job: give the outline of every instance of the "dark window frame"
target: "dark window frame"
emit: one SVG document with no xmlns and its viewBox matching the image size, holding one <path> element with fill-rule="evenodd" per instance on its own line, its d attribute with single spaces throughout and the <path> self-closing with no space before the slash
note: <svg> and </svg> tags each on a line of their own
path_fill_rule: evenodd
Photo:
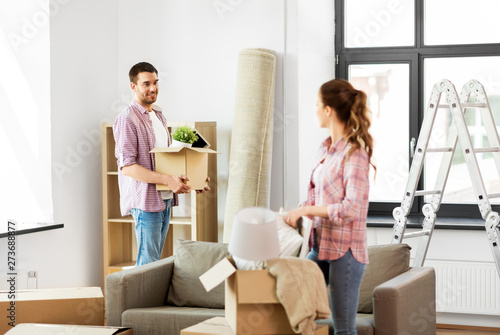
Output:
<svg viewBox="0 0 500 335">
<path fill-rule="evenodd" d="M 335 68 L 336 78 L 348 79 L 348 66 L 358 63 L 366 64 L 389 63 L 409 63 L 410 91 L 409 137 L 418 139 L 419 132 L 423 119 L 424 111 L 423 107 L 424 89 L 424 59 L 429 58 L 495 56 L 500 56 L 500 43 L 496 44 L 441 45 L 434 45 L 428 46 L 423 44 L 424 32 L 424 0 L 415 0 L 415 42 L 414 46 L 393 47 L 345 48 L 344 43 L 345 0 L 335 0 Z M 478 226 L 485 226 L 477 204 L 442 204 L 437 215 L 437 223 L 441 221 L 457 222 L 459 218 L 462 222 L 458 225 L 463 229 L 478 229 Z M 400 206 L 400 203 L 371 202 L 369 208 L 369 225 L 373 226 L 388 227 L 393 227 L 387 220 L 392 216 L 392 211 L 395 207 Z M 418 223 L 423 219 L 422 208 L 424 201 L 423 197 L 415 197 L 412 209 L 408 217 L 410 222 Z M 420 178 L 418 189 L 422 189 L 424 178 Z M 494 211 L 500 211 L 500 205 L 492 205 Z M 436 228 L 441 227 L 438 223 Z"/>
</svg>

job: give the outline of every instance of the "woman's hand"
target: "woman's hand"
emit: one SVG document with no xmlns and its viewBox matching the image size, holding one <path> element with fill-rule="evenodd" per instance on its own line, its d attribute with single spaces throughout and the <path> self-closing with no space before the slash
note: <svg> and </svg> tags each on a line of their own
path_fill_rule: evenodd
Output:
<svg viewBox="0 0 500 335">
<path fill-rule="evenodd" d="M 300 207 L 294 210 L 288 212 L 283 218 L 284 222 L 294 228 L 297 228 L 297 221 L 303 216 L 307 215 L 307 206 L 303 207 Z"/>
</svg>

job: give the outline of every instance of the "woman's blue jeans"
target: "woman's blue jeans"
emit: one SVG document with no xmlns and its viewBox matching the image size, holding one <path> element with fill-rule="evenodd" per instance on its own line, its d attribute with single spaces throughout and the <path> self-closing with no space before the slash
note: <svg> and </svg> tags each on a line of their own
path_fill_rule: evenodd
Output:
<svg viewBox="0 0 500 335">
<path fill-rule="evenodd" d="M 131 212 L 135 222 L 135 231 L 137 242 L 138 252 L 136 264 L 137 266 L 160 260 L 166 237 L 168 232 L 171 210 L 171 199 L 164 200 L 166 207 L 164 211 L 160 212 L 148 212 L 133 208 Z"/>
<path fill-rule="evenodd" d="M 338 259 L 330 261 L 318 260 L 318 253 L 313 248 L 308 255 L 307 258 L 317 263 L 324 274 L 326 283 L 330 285 L 330 299 L 333 324 L 336 335 L 356 335 L 356 316 L 358 307 L 359 293 L 362 278 L 366 268 L 366 265 L 358 262 L 353 256 L 350 248 L 345 255 Z"/>
</svg>

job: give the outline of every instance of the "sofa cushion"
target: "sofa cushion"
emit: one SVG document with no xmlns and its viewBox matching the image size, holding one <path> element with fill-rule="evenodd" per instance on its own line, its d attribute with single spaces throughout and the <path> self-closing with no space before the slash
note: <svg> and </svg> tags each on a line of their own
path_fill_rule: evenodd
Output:
<svg viewBox="0 0 500 335">
<path fill-rule="evenodd" d="M 407 244 L 390 244 L 386 245 L 368 246 L 369 260 L 361 285 L 358 309 L 359 313 L 373 313 L 372 297 L 372 293 L 375 287 L 409 270 L 410 248 Z"/>
<path fill-rule="evenodd" d="M 224 308 L 224 283 L 222 283 L 209 292 L 206 291 L 199 279 L 200 276 L 224 258 L 230 256 L 227 244 L 221 243 L 182 240 L 178 240 L 178 247 L 175 253 L 174 269 L 166 303 L 167 305 L 197 307 L 212 308 Z"/>
</svg>

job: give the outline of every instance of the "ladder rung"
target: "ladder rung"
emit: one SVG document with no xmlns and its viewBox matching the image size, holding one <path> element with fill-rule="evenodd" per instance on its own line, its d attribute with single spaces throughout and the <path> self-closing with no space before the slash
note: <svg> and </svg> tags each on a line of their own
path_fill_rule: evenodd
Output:
<svg viewBox="0 0 500 335">
<path fill-rule="evenodd" d="M 405 233 L 404 236 L 404 238 L 410 238 L 422 236 L 426 236 L 430 235 L 431 230 L 423 230 L 421 231 L 409 233 Z"/>
<path fill-rule="evenodd" d="M 485 103 L 461 103 L 461 106 L 464 108 L 486 108 L 487 106 L 487 104 Z M 451 107 L 447 104 L 441 104 L 437 106 L 440 108 L 447 108 Z"/>
<path fill-rule="evenodd" d="M 449 152 L 453 151 L 453 148 L 448 147 L 446 148 L 429 148 L 428 147 L 427 152 Z"/>
<path fill-rule="evenodd" d="M 476 153 L 483 153 L 500 152 L 500 147 L 486 147 L 484 148 L 475 148 L 474 151 Z M 428 147 L 427 152 L 449 152 L 453 151 L 453 148 L 447 147 L 443 148 L 429 148 Z"/>
<path fill-rule="evenodd" d="M 420 190 L 415 192 L 415 196 L 423 196 L 433 194 L 439 194 L 442 192 L 439 190 Z"/>
<path fill-rule="evenodd" d="M 489 194 L 487 195 L 489 199 L 496 198 L 500 198 L 500 193 L 495 193 L 493 194 Z"/>
<path fill-rule="evenodd" d="M 476 153 L 480 153 L 495 152 L 499 152 L 500 150 L 500 148 L 498 147 L 492 147 L 488 148 L 475 148 L 474 151 Z"/>
</svg>

